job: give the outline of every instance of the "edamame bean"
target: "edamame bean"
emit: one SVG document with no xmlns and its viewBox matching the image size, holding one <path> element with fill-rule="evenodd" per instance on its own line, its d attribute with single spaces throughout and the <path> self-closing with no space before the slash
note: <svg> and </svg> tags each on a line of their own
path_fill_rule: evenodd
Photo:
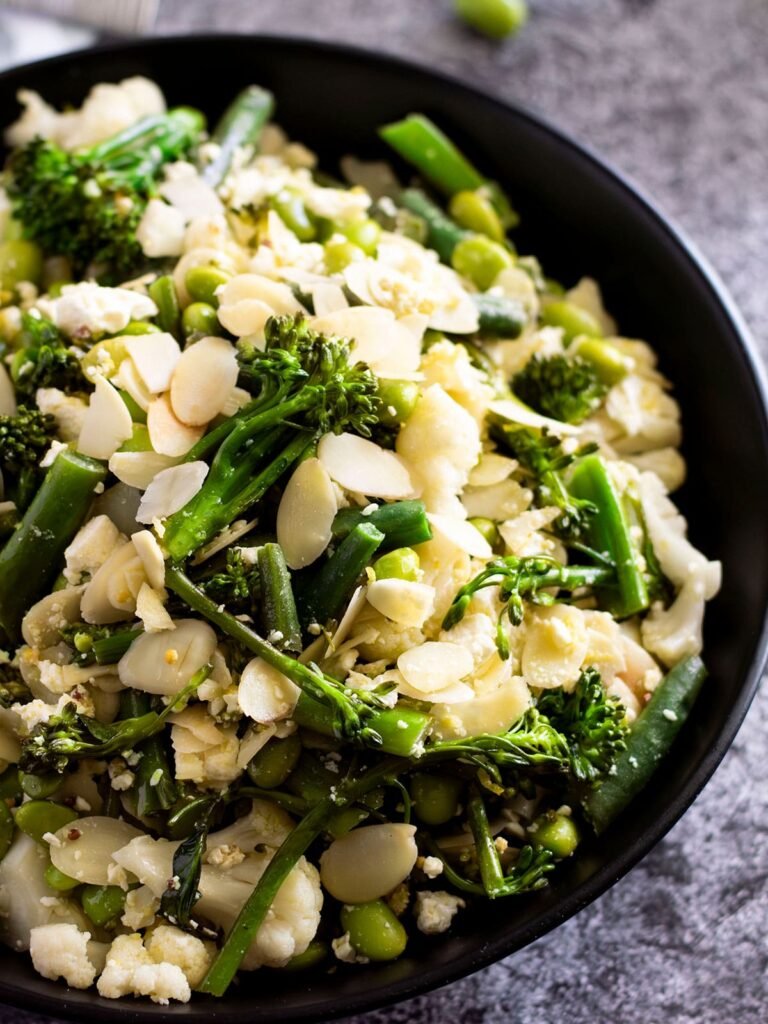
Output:
<svg viewBox="0 0 768 1024">
<path fill-rule="evenodd" d="M 421 821 L 428 825 L 441 825 L 452 819 L 458 811 L 458 803 L 462 788 L 462 781 L 451 776 L 422 773 L 417 773 L 412 777 L 411 790 L 414 812 Z"/>
<path fill-rule="evenodd" d="M 140 423 L 134 423 L 132 436 L 121 445 L 118 451 L 125 452 L 140 452 L 151 451 L 152 447 L 147 426 Z M 125 397 L 125 393 L 121 393 L 121 396 Z"/>
<path fill-rule="evenodd" d="M 15 821 L 17 826 L 24 832 L 39 843 L 44 844 L 43 834 L 54 832 L 78 818 L 77 812 L 65 805 L 39 799 L 35 799 L 21 805 L 16 812 Z"/>
<path fill-rule="evenodd" d="M 526 0 L 456 0 L 456 9 L 460 16 L 475 30 L 493 39 L 502 39 L 519 31 L 527 20 L 528 10 Z"/>
<path fill-rule="evenodd" d="M 44 875 L 46 884 L 52 889 L 59 892 L 65 892 L 70 891 L 81 884 L 78 880 L 71 877 L 60 871 L 53 864 L 49 864 L 45 871 Z"/>
<path fill-rule="evenodd" d="M 341 272 L 352 262 L 363 260 L 365 256 L 363 250 L 346 239 L 335 237 L 324 244 L 324 260 L 327 273 L 331 274 Z"/>
<path fill-rule="evenodd" d="M 416 551 L 409 547 L 404 547 L 387 552 L 375 561 L 373 567 L 377 579 L 395 578 L 415 582 L 420 579 L 420 560 Z"/>
<path fill-rule="evenodd" d="M 449 205 L 449 213 L 456 222 L 469 230 L 486 236 L 497 242 L 503 242 L 505 237 L 503 228 L 499 217 L 488 197 L 477 190 L 466 190 L 455 194 L 451 199 Z"/>
<path fill-rule="evenodd" d="M 532 841 L 535 846 L 548 850 L 556 857 L 561 859 L 571 856 L 577 848 L 580 838 L 578 829 L 576 824 L 570 816 L 551 811 L 540 816 L 534 823 L 530 830 Z"/>
<path fill-rule="evenodd" d="M 598 338 L 602 337 L 603 332 L 596 318 L 590 313 L 568 300 L 557 300 L 544 304 L 540 316 L 542 324 L 562 328 L 564 333 L 564 338 L 566 345 L 581 335 Z"/>
<path fill-rule="evenodd" d="M 39 283 L 42 273 L 43 263 L 41 249 L 33 242 L 23 239 L 3 241 L 0 245 L 0 289 L 11 291 L 21 282 Z"/>
<path fill-rule="evenodd" d="M 14 819 L 9 808 L 5 802 L 0 801 L 0 860 L 3 859 L 11 845 L 14 832 Z"/>
<path fill-rule="evenodd" d="M 215 307 L 206 302 L 199 301 L 192 303 L 183 310 L 182 317 L 182 328 L 186 337 L 196 334 L 207 336 L 216 335 L 219 329 L 219 323 Z"/>
<path fill-rule="evenodd" d="M 56 793 L 63 783 L 63 776 L 55 772 L 43 775 L 34 775 L 20 772 L 20 782 L 23 792 L 33 800 L 44 800 Z"/>
<path fill-rule="evenodd" d="M 121 364 L 129 355 L 124 341 L 120 336 L 99 341 L 80 359 L 80 364 L 84 374 L 89 377 L 88 370 L 98 371 L 109 377 L 113 376 Z"/>
<path fill-rule="evenodd" d="M 498 544 L 500 538 L 498 529 L 494 521 L 485 517 L 471 517 L 468 521 L 479 531 L 493 548 Z"/>
<path fill-rule="evenodd" d="M 482 291 L 489 289 L 498 275 L 504 269 L 513 265 L 512 257 L 503 246 L 483 235 L 475 234 L 460 240 L 454 249 L 451 258 L 452 265 L 455 270 L 470 280 Z"/>
<path fill-rule="evenodd" d="M 407 934 L 404 927 L 387 904 L 381 900 L 375 900 L 368 903 L 343 906 L 341 913 L 341 926 L 349 935 L 349 941 L 357 953 L 374 961 L 387 961 L 395 959 L 404 952 L 407 942 Z"/>
<path fill-rule="evenodd" d="M 212 265 L 194 266 L 188 270 L 185 277 L 185 285 L 193 301 L 204 302 L 218 308 L 218 300 L 216 296 L 216 290 L 230 280 L 230 275 L 224 271 Z"/>
<path fill-rule="evenodd" d="M 160 328 L 156 325 L 146 321 L 130 321 L 120 333 L 120 335 L 138 336 L 153 333 L 161 333 Z"/>
<path fill-rule="evenodd" d="M 368 818 L 369 812 L 361 808 L 350 807 L 339 812 L 329 819 L 327 827 L 327 831 L 335 840 L 345 835 Z"/>
<path fill-rule="evenodd" d="M 80 899 L 83 910 L 88 918 L 97 926 L 105 926 L 117 920 L 122 914 L 124 909 L 126 892 L 118 886 L 112 885 L 94 885 L 90 884 L 84 886 L 81 892 Z"/>
<path fill-rule="evenodd" d="M 581 338 L 576 349 L 579 356 L 591 365 L 602 382 L 610 386 L 614 385 L 623 379 L 629 371 L 631 363 L 618 348 L 606 341 L 594 338 Z"/>
<path fill-rule="evenodd" d="M 300 194 L 291 189 L 282 189 L 272 200 L 272 206 L 285 224 L 301 242 L 311 242 L 316 238 L 317 230 L 316 225 L 307 210 Z"/>
<path fill-rule="evenodd" d="M 335 230 L 341 233 L 353 244 L 359 247 L 366 255 L 371 256 L 375 255 L 381 235 L 381 228 L 377 222 L 369 218 L 361 218 L 361 219 L 335 224 Z"/>
<path fill-rule="evenodd" d="M 51 298 L 57 298 L 61 296 L 62 290 L 65 286 L 74 283 L 70 280 L 62 279 L 54 281 L 50 284 L 47 290 L 48 296 Z"/>
<path fill-rule="evenodd" d="M 377 394 L 380 402 L 378 413 L 380 422 L 386 427 L 399 427 L 410 418 L 415 408 L 420 393 L 418 384 L 413 381 L 394 379 L 380 379 L 378 383 L 378 390 Z"/>
<path fill-rule="evenodd" d="M 327 944 L 318 940 L 313 940 L 304 952 L 293 957 L 285 966 L 284 970 L 304 970 L 317 966 L 327 959 L 330 954 L 330 950 Z"/>
<path fill-rule="evenodd" d="M 23 795 L 19 771 L 16 766 L 12 765 L 5 770 L 0 777 L 0 802 L 6 803 L 9 801 L 15 803 L 20 801 Z"/>
<path fill-rule="evenodd" d="M 248 773 L 254 784 L 262 788 L 270 789 L 275 788 L 285 782 L 288 777 L 296 766 L 302 751 L 302 744 L 297 732 L 283 739 L 272 739 L 254 755 L 247 767 Z"/>
</svg>

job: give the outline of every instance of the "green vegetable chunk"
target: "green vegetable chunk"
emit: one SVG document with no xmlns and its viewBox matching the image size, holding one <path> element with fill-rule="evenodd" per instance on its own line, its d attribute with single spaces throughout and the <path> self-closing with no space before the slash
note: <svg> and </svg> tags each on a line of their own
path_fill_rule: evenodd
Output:
<svg viewBox="0 0 768 1024">
<path fill-rule="evenodd" d="M 20 806 L 16 813 L 15 822 L 19 829 L 41 844 L 46 844 L 43 836 L 47 833 L 54 833 L 59 829 L 78 818 L 78 813 L 70 807 L 45 800 L 30 800 Z"/>
<path fill-rule="evenodd" d="M 83 910 L 88 918 L 97 926 L 106 927 L 117 922 L 125 909 L 126 892 L 118 886 L 112 885 L 96 885 L 90 884 L 84 886 L 80 893 L 80 899 Z"/>
<path fill-rule="evenodd" d="M 547 850 L 556 858 L 563 859 L 573 855 L 579 843 L 579 833 L 578 828 L 572 817 L 554 812 L 550 810 L 537 819 L 530 831 L 532 840 L 534 846 Z"/>
<path fill-rule="evenodd" d="M 424 824 L 435 826 L 447 823 L 457 814 L 459 799 L 464 785 L 460 779 L 448 775 L 421 773 L 415 773 L 412 778 L 410 791 L 415 813 Z"/>
<path fill-rule="evenodd" d="M 577 337 L 582 335 L 598 338 L 602 337 L 603 332 L 598 321 L 592 314 L 573 303 L 567 300 L 559 300 L 546 303 L 542 309 L 540 317 L 543 325 L 563 328 L 565 342 L 569 343 Z"/>
<path fill-rule="evenodd" d="M 383 504 L 365 517 L 362 510 L 349 508 L 341 510 L 336 516 L 333 523 L 333 537 L 337 540 L 345 538 L 360 523 L 369 523 L 385 534 L 380 548 L 387 550 L 415 546 L 431 539 L 432 533 L 423 503 L 417 499 Z"/>
<path fill-rule="evenodd" d="M 341 912 L 341 926 L 349 936 L 350 943 L 357 953 L 373 961 L 386 961 L 393 960 L 403 954 L 407 944 L 407 934 L 405 929 L 388 905 L 382 900 L 375 900 L 367 903 L 343 906 Z"/>
<path fill-rule="evenodd" d="M 270 92 L 258 86 L 252 85 L 241 92 L 225 111 L 212 133 L 212 141 L 219 147 L 214 159 L 203 168 L 202 177 L 209 185 L 217 186 L 224 180 L 236 151 L 243 147 L 256 146 L 264 126 L 272 115 L 274 108 L 274 97 Z"/>
<path fill-rule="evenodd" d="M 13 838 L 15 825 L 13 816 L 8 806 L 4 801 L 0 801 L 0 861 L 5 857 L 11 845 Z"/>
<path fill-rule="evenodd" d="M 513 261 L 508 251 L 500 244 L 483 235 L 475 234 L 461 239 L 454 248 L 451 255 L 451 264 L 456 271 L 469 279 L 482 292 L 490 288 L 501 271 L 513 265 Z"/>
<path fill-rule="evenodd" d="M 494 39 L 499 40 L 515 34 L 524 26 L 528 17 L 528 9 L 526 0 L 455 0 L 457 11 L 467 24 L 480 33 Z"/>
<path fill-rule="evenodd" d="M 539 413 L 554 419 L 573 424 L 579 424 L 600 406 L 608 390 L 600 375 L 590 362 L 578 355 L 572 358 L 561 355 L 547 357 L 533 356 L 513 378 L 512 387 L 515 394 L 526 404 Z"/>
<path fill-rule="evenodd" d="M 254 784 L 265 789 L 273 789 L 283 784 L 296 766 L 302 751 L 301 739 L 296 732 L 283 739 L 273 738 L 252 758 L 247 767 L 248 774 Z"/>
<path fill-rule="evenodd" d="M 420 560 L 417 553 L 411 547 L 394 549 L 377 559 L 373 566 L 374 571 L 377 579 L 395 578 L 413 582 L 420 580 Z"/>
</svg>

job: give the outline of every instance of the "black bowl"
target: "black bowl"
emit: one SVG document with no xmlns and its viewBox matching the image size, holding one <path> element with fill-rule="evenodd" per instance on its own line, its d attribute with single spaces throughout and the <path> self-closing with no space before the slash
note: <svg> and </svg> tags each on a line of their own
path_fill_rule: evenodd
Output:
<svg viewBox="0 0 768 1024">
<path fill-rule="evenodd" d="M 214 120 L 238 89 L 254 81 L 272 88 L 278 99 L 278 119 L 291 135 L 316 150 L 329 170 L 346 152 L 383 156 L 375 127 L 417 109 L 431 116 L 492 176 L 502 182 L 522 215 L 519 246 L 540 256 L 549 273 L 569 282 L 586 272 L 602 282 L 607 302 L 627 336 L 647 339 L 657 350 L 683 407 L 690 479 L 680 497 L 695 544 L 724 563 L 723 589 L 708 609 L 705 654 L 712 676 L 669 757 L 647 789 L 599 842 L 590 843 L 556 873 L 548 890 L 524 899 L 501 901 L 461 915 L 448 935 L 414 943 L 408 957 L 391 965 L 342 968 L 331 974 L 306 976 L 263 971 L 247 977 L 220 1001 L 198 996 L 190 1005 L 165 1008 L 138 1001 L 107 1002 L 93 993 L 70 991 L 35 974 L 27 957 L 5 952 L 0 959 L 0 999 L 16 1006 L 82 1021 L 260 1021 L 318 1020 L 368 1009 L 421 993 L 481 968 L 536 939 L 596 898 L 651 849 L 690 805 L 730 745 L 754 693 L 765 658 L 768 591 L 768 546 L 760 542 L 768 517 L 766 387 L 746 329 L 719 281 L 679 232 L 627 182 L 578 145 L 538 119 L 456 81 L 398 60 L 335 45 L 265 37 L 217 36 L 154 40 L 103 48 L 38 63 L 0 75 L 0 124 L 16 117 L 15 93 L 20 86 L 34 88 L 55 104 L 79 103 L 92 84 L 141 73 L 159 82 L 170 103 L 199 105 Z"/>
</svg>

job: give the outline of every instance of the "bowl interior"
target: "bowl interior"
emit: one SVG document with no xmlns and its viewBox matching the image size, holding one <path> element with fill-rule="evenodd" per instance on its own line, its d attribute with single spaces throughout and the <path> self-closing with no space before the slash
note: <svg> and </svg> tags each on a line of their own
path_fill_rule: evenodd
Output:
<svg viewBox="0 0 768 1024">
<path fill-rule="evenodd" d="M 645 793 L 598 843 L 587 846 L 574 862 L 561 867 L 548 890 L 534 897 L 484 906 L 480 912 L 460 915 L 450 936 L 413 943 L 410 956 L 390 966 L 371 966 L 306 977 L 264 971 L 240 983 L 225 999 L 169 1008 L 134 1002 L 111 1003 L 49 983 L 33 972 L 25 956 L 0 955 L 0 998 L 16 1005 L 80 1019 L 259 1020 L 320 1019 L 368 1008 L 436 986 L 520 948 L 586 904 L 634 864 L 680 816 L 716 766 L 738 727 L 756 685 L 762 663 L 764 618 L 768 594 L 768 546 L 754 543 L 768 521 L 768 438 L 762 384 L 740 325 L 718 285 L 659 214 L 600 162 L 542 123 L 455 82 L 393 60 L 334 46 L 265 38 L 215 37 L 152 41 L 60 58 L 0 76 L 0 122 L 7 125 L 16 115 L 15 93 L 19 87 L 35 88 L 56 105 L 79 102 L 92 84 L 144 73 L 162 86 L 169 102 L 201 106 L 212 122 L 238 89 L 254 81 L 272 88 L 278 100 L 277 120 L 293 136 L 318 152 L 326 169 L 335 172 L 340 155 L 384 156 L 375 127 L 415 109 L 432 116 L 490 175 L 502 182 L 522 216 L 518 248 L 539 255 L 548 273 L 570 284 L 585 272 L 597 278 L 625 336 L 644 338 L 653 345 L 683 407 L 689 479 L 680 497 L 695 544 L 724 563 L 723 589 L 708 609 L 705 656 L 712 676 L 675 748 Z"/>
</svg>

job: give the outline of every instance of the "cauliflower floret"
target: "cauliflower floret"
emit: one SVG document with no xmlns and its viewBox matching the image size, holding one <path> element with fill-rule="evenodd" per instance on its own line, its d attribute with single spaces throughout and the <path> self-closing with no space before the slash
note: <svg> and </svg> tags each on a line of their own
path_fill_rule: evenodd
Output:
<svg viewBox="0 0 768 1024">
<path fill-rule="evenodd" d="M 438 934 L 448 930 L 456 913 L 467 905 L 464 900 L 445 891 L 421 891 L 416 894 L 416 904 L 417 926 L 423 934 Z"/>
<path fill-rule="evenodd" d="M 619 436 L 611 439 L 611 444 L 619 453 L 636 454 L 667 447 L 678 447 L 681 442 L 680 412 L 678 403 L 656 382 L 632 373 L 609 391 L 605 404 L 605 411 L 614 425 L 621 429 Z"/>
<path fill-rule="evenodd" d="M 671 667 L 686 656 L 697 654 L 702 650 L 702 631 L 707 591 L 706 584 L 700 577 L 694 576 L 684 584 L 671 606 L 667 609 L 659 602 L 655 603 L 641 625 L 643 642 L 646 648 L 658 657 L 666 667 Z"/>
<path fill-rule="evenodd" d="M 234 725 L 218 726 L 201 704 L 173 716 L 172 739 L 175 754 L 176 776 L 177 780 L 191 780 L 199 785 L 221 787 L 232 781 L 239 775 L 241 770 L 238 766 L 239 743 Z"/>
<path fill-rule="evenodd" d="M 47 722 L 51 717 L 59 715 L 65 706 L 70 703 L 74 703 L 79 713 L 91 717 L 95 716 L 95 707 L 92 699 L 86 691 L 80 689 L 76 689 L 69 693 L 61 695 L 55 704 L 49 703 L 41 699 L 35 699 L 24 704 L 12 704 L 12 709 L 18 717 L 19 721 L 18 731 L 23 736 L 28 736 L 38 724 Z"/>
<path fill-rule="evenodd" d="M 331 947 L 335 957 L 341 962 L 353 964 L 364 964 L 369 962 L 369 958 L 358 953 L 352 945 L 349 932 L 345 932 L 343 935 L 336 938 L 331 941 Z"/>
<path fill-rule="evenodd" d="M 558 557 L 560 545 L 557 540 L 543 533 L 561 514 L 560 509 L 552 507 L 531 509 L 503 522 L 499 526 L 499 532 L 505 543 L 508 553 L 520 557 L 543 555 Z"/>
<path fill-rule="evenodd" d="M 39 388 L 36 393 L 36 403 L 42 413 L 53 416 L 59 436 L 64 442 L 77 441 L 80 435 L 88 405 L 82 398 L 68 395 L 56 388 Z"/>
<path fill-rule="evenodd" d="M 423 582 L 434 588 L 434 607 L 433 614 L 424 626 L 424 633 L 428 636 L 438 631 L 445 615 L 457 592 L 473 575 L 472 560 L 465 550 L 453 542 L 442 532 L 436 531 L 431 540 L 418 546 Z"/>
<path fill-rule="evenodd" d="M 487 344 L 487 350 L 492 359 L 498 364 L 505 377 L 509 379 L 522 369 L 533 356 L 547 357 L 562 354 L 564 350 L 562 338 L 563 334 L 562 329 L 553 327 L 545 327 L 540 329 L 526 332 L 518 339 Z"/>
<path fill-rule="evenodd" d="M 625 456 L 627 460 L 641 472 L 649 471 L 655 473 L 659 478 L 668 492 L 672 492 L 681 487 L 685 480 L 686 474 L 686 466 L 685 461 L 680 453 L 676 448 L 666 447 L 634 455 Z"/>
<path fill-rule="evenodd" d="M 127 540 L 124 536 L 106 515 L 97 515 L 86 523 L 78 532 L 64 552 L 66 564 L 64 575 L 68 582 L 73 585 L 79 584 L 84 573 L 92 574 L 101 567 L 115 548 Z"/>
<path fill-rule="evenodd" d="M 140 934 L 119 935 L 113 942 L 107 955 L 106 965 L 97 984 L 97 990 L 102 997 L 115 999 L 127 995 L 148 996 L 156 1003 L 167 1005 L 172 999 L 187 1003 L 191 997 L 190 985 L 182 969 L 176 964 L 156 961 L 145 947 Z"/>
<path fill-rule="evenodd" d="M 530 506 L 533 499 L 533 492 L 513 479 L 509 478 L 490 485 L 467 487 L 462 494 L 461 501 L 466 514 L 470 518 L 476 517 L 487 518 L 497 521 L 513 520 L 524 513 Z"/>
<path fill-rule="evenodd" d="M 393 662 L 403 652 L 424 642 L 426 634 L 419 628 L 401 626 L 391 621 L 379 612 L 369 606 L 360 613 L 355 623 L 354 636 L 350 641 L 357 650 L 360 657 L 367 661 L 377 661 L 381 659 Z"/>
<path fill-rule="evenodd" d="M 131 289 L 119 287 L 103 287 L 93 282 L 84 282 L 63 286 L 59 296 L 55 298 L 40 298 L 36 305 L 41 313 L 56 324 L 65 335 L 77 339 L 90 338 L 104 333 L 117 334 L 124 330 L 131 321 L 145 319 L 157 315 L 157 307 L 149 297 Z"/>
<path fill-rule="evenodd" d="M 160 905 L 160 901 L 148 886 L 138 886 L 140 887 L 127 891 L 125 901 L 125 906 L 121 921 L 124 927 L 134 931 L 151 927 L 154 923 L 156 915 Z"/>
<path fill-rule="evenodd" d="M 86 989 L 93 984 L 97 971 L 88 954 L 88 943 L 91 937 L 90 933 L 81 931 L 73 923 L 53 923 L 32 928 L 30 934 L 30 953 L 35 970 L 44 977 L 54 981 L 62 978 L 71 988 Z"/>
<path fill-rule="evenodd" d="M 471 414 L 482 429 L 489 404 L 495 397 L 494 389 L 487 383 L 486 376 L 471 363 L 466 347 L 445 340 L 432 345 L 422 359 L 420 368 L 427 384 L 439 384 L 447 394 Z"/>
<path fill-rule="evenodd" d="M 181 211 L 160 199 L 151 198 L 136 229 L 135 235 L 145 255 L 151 258 L 170 256 L 179 256 L 183 252 L 186 223 L 185 217 Z"/>
<path fill-rule="evenodd" d="M 175 927 L 167 925 L 160 925 L 151 932 L 146 948 L 153 960 L 159 963 L 163 962 L 176 965 L 183 971 L 191 987 L 196 988 L 207 972 L 212 958 L 209 949 L 202 940 Z"/>
</svg>

